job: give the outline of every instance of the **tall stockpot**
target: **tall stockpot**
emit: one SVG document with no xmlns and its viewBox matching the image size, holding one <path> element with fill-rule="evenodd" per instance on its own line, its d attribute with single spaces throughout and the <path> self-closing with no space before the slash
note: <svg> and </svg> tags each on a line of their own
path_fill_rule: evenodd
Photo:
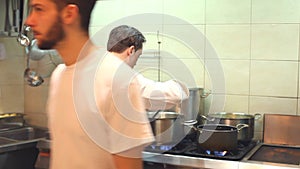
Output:
<svg viewBox="0 0 300 169">
<path fill-rule="evenodd" d="M 215 113 L 210 113 L 206 116 L 202 115 L 201 117 L 204 119 L 206 124 L 222 124 L 230 126 L 235 126 L 239 124 L 246 124 L 249 126 L 246 128 L 241 129 L 239 133 L 238 134 L 238 141 L 245 143 L 248 143 L 253 139 L 254 135 L 254 128 L 255 120 L 259 119 L 261 116 L 261 114 L 257 114 L 253 115 L 240 112 L 213 112 Z"/>
<path fill-rule="evenodd" d="M 178 143 L 185 135 L 183 124 L 183 119 L 181 114 L 174 112 L 160 111 L 156 111 L 158 112 L 147 112 L 149 121 L 150 121 L 151 126 L 153 133 L 155 137 L 156 144 L 163 144 Z"/>
<path fill-rule="evenodd" d="M 205 99 L 210 93 L 210 92 L 202 88 L 189 88 L 189 95 L 188 99 L 184 100 L 183 101 L 181 105 L 180 111 L 186 121 L 189 120 L 196 120 L 199 115 L 203 115 L 204 113 L 204 105 Z"/>
</svg>

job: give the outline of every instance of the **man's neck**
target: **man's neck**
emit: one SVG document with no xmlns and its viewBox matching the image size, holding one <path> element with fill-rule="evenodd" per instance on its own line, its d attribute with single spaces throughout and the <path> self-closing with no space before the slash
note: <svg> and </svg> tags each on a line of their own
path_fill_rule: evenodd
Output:
<svg viewBox="0 0 300 169">
<path fill-rule="evenodd" d="M 125 61 L 128 56 L 127 56 L 125 52 L 121 53 L 113 52 L 111 52 L 113 55 L 124 61 Z"/>
<path fill-rule="evenodd" d="M 76 62 L 86 56 L 90 50 L 93 46 L 92 42 L 90 41 L 88 36 L 77 36 L 70 38 L 66 39 L 58 44 L 56 48 L 57 50 L 60 54 L 65 64 L 68 66 L 75 64 Z"/>
</svg>

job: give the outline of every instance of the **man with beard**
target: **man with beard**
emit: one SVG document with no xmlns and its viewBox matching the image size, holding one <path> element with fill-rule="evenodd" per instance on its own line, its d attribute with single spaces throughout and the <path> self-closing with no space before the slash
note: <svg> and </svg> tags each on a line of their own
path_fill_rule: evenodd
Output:
<svg viewBox="0 0 300 169">
<path fill-rule="evenodd" d="M 32 28 L 37 44 L 40 49 L 56 49 L 62 58 L 64 64 L 58 65 L 52 74 L 50 82 L 47 108 L 48 122 L 51 140 L 51 156 L 50 169 L 142 169 L 142 160 L 141 156 L 143 148 L 150 143 L 155 141 L 145 112 L 145 108 L 139 91 L 140 87 L 136 80 L 134 80 L 134 71 L 123 61 L 116 57 L 109 57 L 104 48 L 96 48 L 90 40 L 88 31 L 90 19 L 90 15 L 96 0 L 30 0 L 31 11 L 25 23 Z"/>
</svg>

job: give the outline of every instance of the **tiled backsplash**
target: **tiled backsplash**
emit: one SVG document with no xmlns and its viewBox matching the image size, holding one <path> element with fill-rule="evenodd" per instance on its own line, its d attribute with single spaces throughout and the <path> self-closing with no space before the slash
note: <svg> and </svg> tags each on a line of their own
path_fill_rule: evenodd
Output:
<svg viewBox="0 0 300 169">
<path fill-rule="evenodd" d="M 24 112 L 24 91 L 23 74 L 25 66 L 24 61 L 24 51 L 22 47 L 17 44 L 16 38 L 6 37 L 0 37 L 0 41 L 4 46 L 4 48 L 6 55 L 4 59 L 0 61 L 0 113 L 13 112 Z"/>
</svg>

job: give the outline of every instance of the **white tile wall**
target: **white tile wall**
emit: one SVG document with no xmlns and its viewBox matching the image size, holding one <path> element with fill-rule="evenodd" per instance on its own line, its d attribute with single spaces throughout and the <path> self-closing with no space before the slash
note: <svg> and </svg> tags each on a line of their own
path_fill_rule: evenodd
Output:
<svg viewBox="0 0 300 169">
<path fill-rule="evenodd" d="M 96 3 L 95 10 L 93 11 L 91 23 L 92 26 L 101 26 L 109 24 L 113 21 L 118 20 L 118 19 L 130 16 L 135 15 L 147 13 L 157 13 L 162 14 L 163 12 L 163 2 L 165 1 L 157 0 L 125 0 L 127 1 L 121 0 L 113 0 L 109 1 L 99 1 Z M 139 23 L 137 22 L 142 22 L 147 23 L 147 20 L 140 20 L 135 22 Z M 157 22 L 161 23 L 161 20 Z"/>
<path fill-rule="evenodd" d="M 245 95 L 249 95 L 249 79 L 250 61 L 248 60 L 221 60 L 221 64 L 222 64 L 225 77 L 225 81 L 226 91 L 225 89 L 226 94 L 232 94 Z"/>
<path fill-rule="evenodd" d="M 246 95 L 233 95 L 215 94 L 211 94 L 206 98 L 205 99 L 205 112 L 248 112 L 249 110 L 249 97 Z"/>
<path fill-rule="evenodd" d="M 286 61 L 251 61 L 250 91 L 250 95 L 266 96 L 285 97 L 297 97 L 298 83 L 298 62 Z"/>
<path fill-rule="evenodd" d="M 258 0 L 252 0 L 252 19 L 253 23 L 299 23 L 300 21 L 300 1 L 298 0 L 275 0 L 277 1 L 271 0 L 262 0 L 264 1 Z"/>
<path fill-rule="evenodd" d="M 291 60 L 296 61 L 298 60 L 299 40 L 299 24 L 253 24 L 252 27 L 252 34 L 251 38 L 252 42 L 251 45 L 251 59 L 268 60 Z"/>
<path fill-rule="evenodd" d="M 251 15 L 251 0 L 206 0 L 206 24 L 226 24 L 231 23 L 229 24 L 244 23 L 250 23 Z"/>
<path fill-rule="evenodd" d="M 226 99 L 225 106 L 223 111 L 228 112 L 249 112 L 249 97 L 246 95 L 226 95 Z"/>
<path fill-rule="evenodd" d="M 261 96 L 263 97 L 255 96 L 251 96 L 249 102 L 249 113 L 253 114 L 253 115 L 257 113 L 261 114 L 262 116 L 265 114 L 279 114 L 296 115 L 297 113 L 297 109 L 298 105 L 297 100 L 296 98 L 287 98 L 273 97 L 269 97 Z M 255 126 L 256 132 L 263 132 L 263 117 L 255 121 Z"/>
<path fill-rule="evenodd" d="M 164 0 L 163 7 L 163 14 L 174 16 L 187 22 L 191 24 L 204 24 L 205 22 L 205 0 L 188 0 L 190 1 L 182 0 L 176 0 L 176 2 L 173 1 L 175 0 Z M 172 22 L 169 20 L 164 20 L 164 24 L 174 24 L 174 22 Z"/>
<path fill-rule="evenodd" d="M 166 55 L 162 57 L 177 58 L 186 58 L 184 59 L 190 58 L 194 59 L 198 58 L 201 59 L 205 59 L 202 57 L 203 58 L 197 56 L 199 56 L 195 51 L 191 50 L 190 46 L 183 41 L 183 40 L 176 37 L 164 37 L 161 44 L 162 48 L 162 52 L 166 52 L 170 54 L 168 55 Z M 202 50 L 200 55 L 203 56 L 204 54 L 203 50 Z M 203 47 L 203 40 L 202 42 L 201 41 Z M 176 27 L 178 27 L 177 25 Z M 170 36 L 172 36 L 171 34 Z"/>
<path fill-rule="evenodd" d="M 209 60 L 205 60 L 205 80 L 204 87 L 212 91 L 212 93 L 217 94 L 226 94 L 226 89 L 229 87 L 227 86 L 226 85 L 226 81 L 230 80 L 228 79 L 226 79 L 225 68 L 224 70 L 224 65 L 222 65 L 222 60 L 214 59 L 207 59 Z"/>
<path fill-rule="evenodd" d="M 296 115 L 297 109 L 297 99 L 295 98 L 284 98 L 276 97 L 256 96 L 252 96 L 250 97 L 249 106 L 250 110 L 248 111 L 252 114 L 259 113 L 263 114 L 266 113 L 281 114 L 285 114 Z"/>
<path fill-rule="evenodd" d="M 206 28 L 206 36 L 208 41 L 213 47 L 217 53 L 219 59 L 236 59 L 240 60 L 245 59 L 249 59 L 250 57 L 250 47 L 249 49 L 250 43 L 250 25 L 248 24 L 236 24 L 232 25 L 207 25 Z M 214 58 L 212 57 L 214 56 L 209 53 L 210 52 L 207 48 L 206 53 L 206 58 Z"/>
<path fill-rule="evenodd" d="M 161 67 L 166 73 L 166 74 L 162 76 L 162 80 L 168 80 L 170 76 L 171 77 L 175 78 L 181 81 L 191 88 L 196 87 L 203 87 L 204 81 L 204 69 L 203 60 L 197 58 L 195 59 L 162 59 L 162 63 Z"/>
<path fill-rule="evenodd" d="M 199 59 L 204 60 L 205 46 L 206 39 L 205 34 L 205 27 L 206 26 L 202 25 L 177 24 L 179 25 L 163 25 L 162 46 L 162 50 L 172 54 L 178 58 L 188 58 Z"/>
</svg>

